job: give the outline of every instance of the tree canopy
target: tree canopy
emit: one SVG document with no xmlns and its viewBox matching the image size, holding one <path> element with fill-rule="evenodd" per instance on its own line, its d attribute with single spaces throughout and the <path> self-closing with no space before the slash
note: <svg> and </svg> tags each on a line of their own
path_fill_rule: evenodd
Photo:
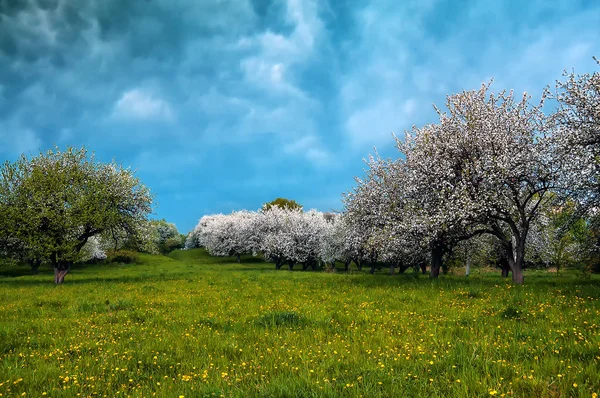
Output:
<svg viewBox="0 0 600 398">
<path fill-rule="evenodd" d="M 268 210 L 273 207 L 275 206 L 284 209 L 301 209 L 304 207 L 296 202 L 296 201 L 284 198 L 278 197 L 272 201 L 264 204 L 262 209 Z"/>
<path fill-rule="evenodd" d="M 110 230 L 135 231 L 140 223 L 144 223 L 152 209 L 152 195 L 129 168 L 124 168 L 114 162 L 108 163 L 99 162 L 84 148 L 67 147 L 63 152 L 57 148 L 30 158 L 23 155 L 15 162 L 5 162 L 0 172 L 0 188 L 1 242 L 5 242 L 3 248 L 7 253 L 29 259 L 49 261 L 55 270 L 55 283 L 60 284 L 71 266 L 79 258 L 81 250 L 90 238 Z"/>
</svg>

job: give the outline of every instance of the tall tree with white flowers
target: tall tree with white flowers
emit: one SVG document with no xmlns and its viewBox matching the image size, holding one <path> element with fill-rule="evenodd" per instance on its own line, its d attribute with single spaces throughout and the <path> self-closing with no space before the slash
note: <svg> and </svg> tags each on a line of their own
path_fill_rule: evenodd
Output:
<svg viewBox="0 0 600 398">
<path fill-rule="evenodd" d="M 391 273 L 396 266 L 403 270 L 414 263 L 418 257 L 416 253 L 422 251 L 421 244 L 423 238 L 411 212 L 410 199 L 407 195 L 409 182 L 406 164 L 401 160 L 382 159 L 377 156 L 372 156 L 366 162 L 367 166 L 365 178 L 356 178 L 357 185 L 353 191 L 345 195 L 345 221 L 348 226 L 347 239 L 351 244 L 351 251 L 358 265 L 363 261 L 369 263 L 373 273 L 376 261 L 381 261 L 389 264 Z"/>
<path fill-rule="evenodd" d="M 556 125 L 558 131 L 556 135 L 557 149 L 566 159 L 564 180 L 562 184 L 563 192 L 574 195 L 584 211 L 598 207 L 600 203 L 600 70 L 590 74 L 565 73 L 565 80 L 556 82 L 556 90 L 551 96 L 558 101 L 558 107 L 552 116 L 552 120 Z M 596 63 L 600 66 L 600 60 L 596 59 Z"/>
<path fill-rule="evenodd" d="M 452 228 L 466 229 L 467 234 L 488 233 L 497 237 L 507 253 L 513 282 L 519 284 L 523 283 L 523 270 L 527 238 L 532 224 L 540 214 L 542 209 L 551 206 L 558 196 L 550 194 L 557 186 L 563 167 L 563 162 L 550 135 L 550 126 L 541 110 L 543 102 L 535 106 L 530 104 L 530 98 L 526 93 L 518 100 L 512 91 L 495 94 L 490 91 L 489 85 L 483 85 L 479 90 L 464 92 L 447 97 L 447 112 L 438 111 L 440 123 L 427 129 L 415 130 L 407 157 L 411 157 L 409 166 L 424 175 L 424 188 L 429 187 L 432 195 L 443 195 L 436 210 L 431 213 L 435 224 Z"/>
</svg>

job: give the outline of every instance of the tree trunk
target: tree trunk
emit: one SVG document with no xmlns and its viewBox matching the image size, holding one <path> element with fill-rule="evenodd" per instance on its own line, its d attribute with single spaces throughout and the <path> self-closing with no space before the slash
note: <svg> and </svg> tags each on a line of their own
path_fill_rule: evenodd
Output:
<svg viewBox="0 0 600 398">
<path fill-rule="evenodd" d="M 523 268 L 524 260 L 524 252 L 525 242 L 522 240 L 517 241 L 516 253 L 513 251 L 512 244 L 508 245 L 507 253 L 508 265 L 512 273 L 512 282 L 515 284 L 523 284 L 524 282 Z"/>
<path fill-rule="evenodd" d="M 277 259 L 275 260 L 276 270 L 279 270 L 281 268 L 282 264 L 282 263 L 281 259 Z"/>
<path fill-rule="evenodd" d="M 394 275 L 395 268 L 395 264 L 393 263 L 391 263 L 390 266 L 390 275 Z"/>
<path fill-rule="evenodd" d="M 431 272 L 430 274 L 431 278 L 438 278 L 442 264 L 443 254 L 443 247 L 441 244 L 437 244 L 432 247 L 431 260 Z"/>
<path fill-rule="evenodd" d="M 39 268 L 41 264 L 41 260 L 37 259 L 29 259 L 28 262 L 31 268 L 32 272 L 32 274 L 37 275 L 39 272 Z"/>
<path fill-rule="evenodd" d="M 363 270 L 362 269 L 362 265 L 363 266 L 362 260 L 355 260 L 355 262 L 359 271 Z"/>
<path fill-rule="evenodd" d="M 54 269 L 55 278 L 54 279 L 55 284 L 58 285 L 62 284 L 64 281 L 64 279 L 70 268 L 72 262 L 65 261 L 60 259 L 59 253 L 55 252 L 51 254 L 50 259 Z"/>
<path fill-rule="evenodd" d="M 501 269 L 501 276 L 503 277 L 507 277 L 509 276 L 510 268 L 509 263 L 508 254 L 507 254 L 510 249 L 504 249 L 504 252 L 500 254 L 499 260 L 499 264 Z"/>
<path fill-rule="evenodd" d="M 68 267 L 64 269 L 59 269 L 57 266 L 55 269 L 54 267 L 54 272 L 55 276 L 54 281 L 56 285 L 61 285 L 64 281 L 64 279 L 69 270 L 69 267 Z"/>
<path fill-rule="evenodd" d="M 344 266 L 344 268 L 345 272 L 349 272 L 349 268 L 350 266 L 351 260 L 347 260 L 349 261 L 345 261 Z"/>
<path fill-rule="evenodd" d="M 311 261 L 311 269 L 314 271 L 318 270 L 317 269 L 317 265 L 318 265 L 316 261 Z M 335 264 L 335 263 L 334 261 L 332 264 L 333 268 Z"/>
<path fill-rule="evenodd" d="M 515 267 L 512 272 L 512 282 L 515 284 L 523 284 L 524 282 L 524 278 L 522 266 L 515 266 Z"/>
<path fill-rule="evenodd" d="M 241 258 L 240 254 L 237 254 L 237 262 L 240 263 L 241 263 Z"/>
<path fill-rule="evenodd" d="M 424 262 L 420 264 L 420 268 L 423 275 L 425 275 L 427 272 L 427 267 L 426 262 L 425 264 Z"/>
<path fill-rule="evenodd" d="M 308 269 L 309 263 L 308 261 L 304 261 L 306 262 L 302 263 L 302 270 L 304 271 Z"/>
<path fill-rule="evenodd" d="M 289 271 L 292 271 L 293 270 L 294 262 L 291 260 L 289 260 L 288 263 L 288 267 Z"/>
<path fill-rule="evenodd" d="M 370 264 L 370 269 L 369 273 L 372 274 L 374 274 L 375 270 L 375 264 L 376 263 L 372 262 Z"/>
<path fill-rule="evenodd" d="M 402 274 L 410 267 L 408 265 L 400 264 L 398 270 L 399 273 Z"/>
<path fill-rule="evenodd" d="M 470 274 L 470 257 L 467 253 L 466 264 L 466 271 L 465 276 L 469 276 Z"/>
<path fill-rule="evenodd" d="M 524 276 L 523 272 L 525 252 L 525 242 L 523 238 L 523 241 L 518 243 L 516 256 L 514 264 L 512 271 L 512 279 L 513 283 L 518 284 L 524 284 Z"/>
</svg>

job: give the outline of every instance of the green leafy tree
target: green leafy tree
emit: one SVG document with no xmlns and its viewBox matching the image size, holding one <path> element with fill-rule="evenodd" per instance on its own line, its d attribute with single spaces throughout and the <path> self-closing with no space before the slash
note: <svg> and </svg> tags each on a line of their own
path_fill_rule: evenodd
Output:
<svg viewBox="0 0 600 398">
<path fill-rule="evenodd" d="M 55 284 L 61 284 L 73 263 L 79 259 L 81 250 L 90 238 L 115 229 L 136 230 L 138 225 L 144 223 L 151 211 L 152 197 L 149 190 L 142 184 L 131 169 L 122 167 L 114 162 L 108 163 L 98 162 L 86 149 L 68 147 L 64 152 L 56 148 L 31 158 L 23 155 L 14 163 L 6 162 L 0 171 L 0 210 L 1 220 L 0 233 L 5 241 L 17 242 L 16 246 L 5 245 L 4 249 L 10 252 L 20 250 L 32 257 L 45 260 L 52 264 L 55 272 Z"/>
<path fill-rule="evenodd" d="M 289 210 L 301 209 L 304 207 L 296 202 L 296 201 L 284 198 L 277 198 L 272 201 L 264 204 L 263 207 L 264 210 L 268 210 L 274 206 L 278 207 L 282 209 L 291 209 Z"/>
<path fill-rule="evenodd" d="M 558 272 L 563 268 L 575 268 L 585 271 L 594 257 L 592 248 L 594 239 L 591 220 L 584 217 L 578 214 L 576 206 L 573 202 L 567 202 L 564 206 L 551 212 L 550 217 L 551 222 L 550 225 L 554 232 L 552 243 L 549 245 L 552 255 L 552 260 L 556 267 Z"/>
<path fill-rule="evenodd" d="M 169 223 L 163 219 L 161 220 L 151 220 L 150 225 L 153 243 L 156 247 L 156 251 L 165 254 L 177 248 L 183 247 L 184 239 L 183 241 L 174 223 Z"/>
</svg>

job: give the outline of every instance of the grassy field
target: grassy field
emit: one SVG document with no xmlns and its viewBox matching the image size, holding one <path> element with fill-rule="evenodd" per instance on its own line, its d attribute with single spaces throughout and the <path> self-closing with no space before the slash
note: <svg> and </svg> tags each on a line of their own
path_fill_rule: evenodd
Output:
<svg viewBox="0 0 600 398">
<path fill-rule="evenodd" d="M 35 276 L 17 276 L 19 269 L 0 269 L 0 396 L 63 397 L 69 396 L 252 397 L 362 396 L 367 397 L 465 397 L 488 396 L 549 397 L 592 397 L 600 393 L 600 278 L 528 272 L 525 286 L 513 286 L 496 273 L 444 277 L 436 281 L 407 271 L 406 275 L 273 271 L 274 266 L 249 258 L 239 265 L 225 259 L 211 259 L 201 250 L 177 251 L 169 257 L 141 255 L 137 265 L 92 265 L 72 270 L 63 286 L 54 287 L 50 269 Z"/>
</svg>

